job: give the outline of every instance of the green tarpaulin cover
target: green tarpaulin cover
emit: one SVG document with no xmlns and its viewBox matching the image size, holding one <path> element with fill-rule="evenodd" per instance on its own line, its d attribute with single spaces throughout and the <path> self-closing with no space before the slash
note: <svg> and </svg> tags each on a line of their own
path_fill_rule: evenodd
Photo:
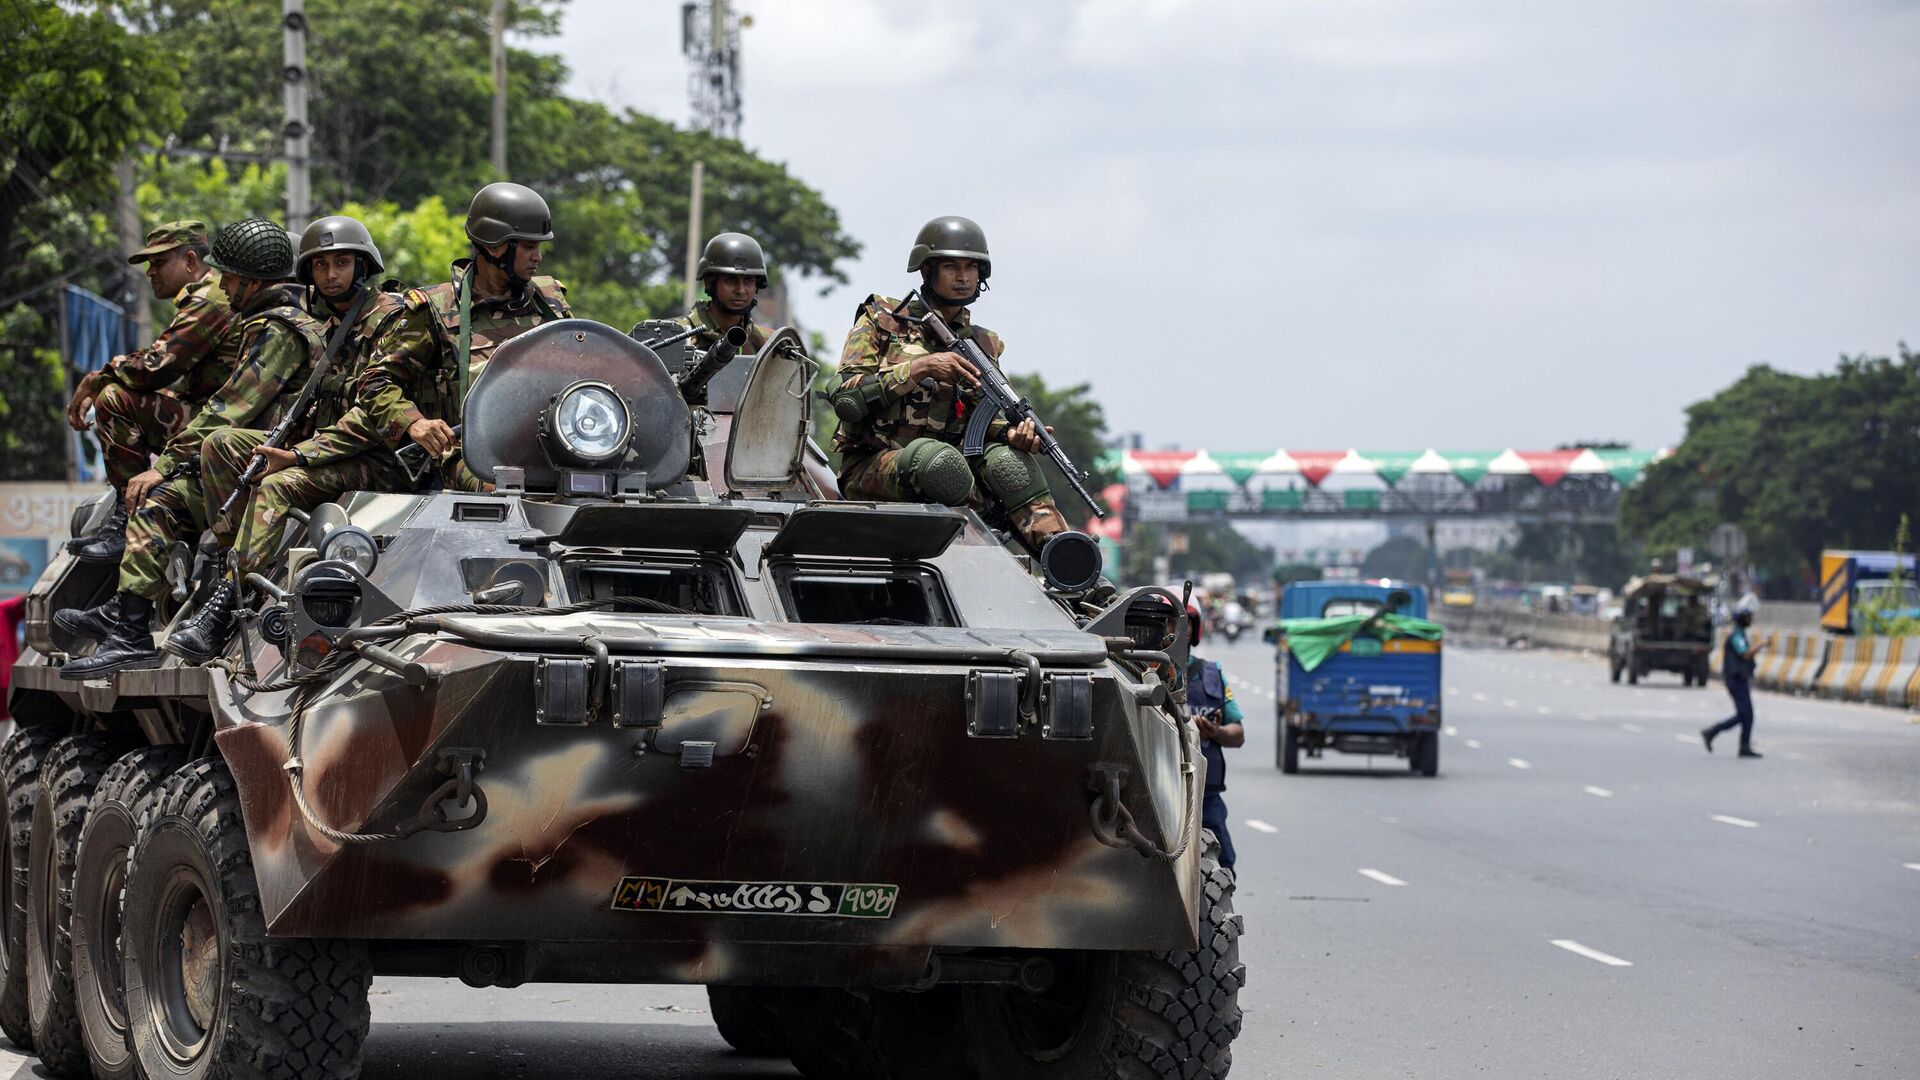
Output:
<svg viewBox="0 0 1920 1080">
<path fill-rule="evenodd" d="M 1279 620 L 1279 628 L 1285 636 L 1288 648 L 1306 671 L 1313 671 L 1364 628 L 1375 639 L 1412 638 L 1430 641 L 1441 641 L 1444 629 L 1436 622 L 1398 614 L 1367 615 L 1354 614 L 1324 618 L 1300 618 Z"/>
</svg>

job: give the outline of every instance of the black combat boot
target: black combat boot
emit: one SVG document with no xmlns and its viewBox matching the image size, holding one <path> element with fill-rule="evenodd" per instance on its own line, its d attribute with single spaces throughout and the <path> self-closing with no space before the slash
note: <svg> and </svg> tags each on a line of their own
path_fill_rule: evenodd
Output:
<svg viewBox="0 0 1920 1080">
<path fill-rule="evenodd" d="M 204 663 L 222 652 L 234 628 L 237 590 L 231 579 L 224 576 L 218 579 L 203 603 L 195 612 L 176 626 L 162 646 L 166 651 L 194 663 Z"/>
<path fill-rule="evenodd" d="M 69 540 L 67 550 L 81 561 L 119 563 L 126 549 L 125 532 L 129 521 L 123 498 L 116 497 L 110 517 L 102 528 L 87 536 Z"/>
<path fill-rule="evenodd" d="M 89 657 L 69 662 L 59 670 L 62 678 L 76 680 L 95 678 L 127 669 L 157 666 L 161 658 L 151 641 L 150 624 L 153 604 L 150 600 L 124 592 L 119 594 L 119 616 L 107 637 Z"/>
<path fill-rule="evenodd" d="M 81 609 L 63 609 L 55 613 L 52 620 L 55 627 L 68 635 L 88 641 L 101 641 L 109 636 L 118 620 L 120 611 L 120 594 L 115 593 L 104 602 L 91 608 Z"/>
</svg>

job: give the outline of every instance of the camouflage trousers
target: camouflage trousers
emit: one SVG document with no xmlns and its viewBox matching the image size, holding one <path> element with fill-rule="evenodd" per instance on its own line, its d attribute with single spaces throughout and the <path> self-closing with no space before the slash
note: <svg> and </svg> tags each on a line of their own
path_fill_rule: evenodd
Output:
<svg viewBox="0 0 1920 1080">
<path fill-rule="evenodd" d="M 155 486 L 129 518 L 125 533 L 126 549 L 121 561 L 119 590 L 157 601 L 165 592 L 168 555 L 174 543 L 196 544 L 207 523 L 206 502 L 202 482 L 196 478 L 181 476 Z"/>
<path fill-rule="evenodd" d="M 239 574 L 267 571 L 279 551 L 286 520 L 292 511 L 307 512 L 350 491 L 408 491 L 411 486 L 390 452 L 378 449 L 351 457 L 309 467 L 290 467 L 266 477 L 240 502 L 223 526 L 233 537 L 231 546 Z M 218 482 L 231 492 L 256 448 L 266 443 L 266 431 L 226 428 L 211 435 L 203 448 L 203 470 L 210 483 Z M 208 514 L 217 513 L 218 503 L 209 502 Z"/>
<path fill-rule="evenodd" d="M 168 390 L 144 391 L 130 389 L 117 383 L 104 383 L 94 400 L 97 437 L 101 448 L 103 468 L 110 483 L 116 491 L 123 491 L 131 478 L 149 468 L 152 455 L 160 452 L 170 438 L 184 427 L 194 412 L 193 406 Z"/>
<path fill-rule="evenodd" d="M 892 448 L 864 456 L 844 455 L 839 480 L 842 495 L 847 499 L 914 502 L 925 501 L 913 488 L 908 479 L 903 448 Z M 1048 538 L 1068 528 L 1051 494 L 1043 494 L 1018 507 L 1004 507 L 1009 522 L 1025 543 L 1036 551 Z M 976 479 L 974 490 L 966 505 L 978 512 L 989 507 L 989 488 L 981 474 L 982 458 L 968 459 Z"/>
</svg>

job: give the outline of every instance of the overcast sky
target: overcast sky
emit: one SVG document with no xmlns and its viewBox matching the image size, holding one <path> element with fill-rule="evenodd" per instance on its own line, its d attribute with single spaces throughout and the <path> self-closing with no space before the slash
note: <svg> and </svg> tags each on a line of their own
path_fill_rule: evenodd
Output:
<svg viewBox="0 0 1920 1080">
<path fill-rule="evenodd" d="M 1623 439 L 1647 448 L 1678 442 L 1687 404 L 1729 383 L 1751 362 L 1815 372 L 1844 352 L 1888 353 L 1920 329 L 1920 3 L 1901 2 L 1424 0 L 1121 0 L 888 3 L 877 0 L 745 0 L 744 142 L 822 191 L 866 249 L 845 289 L 802 300 L 801 316 L 838 346 L 859 298 L 912 287 L 902 267 L 917 226 L 938 213 L 965 213 L 988 230 L 996 272 L 976 314 L 1008 340 L 1006 367 L 1063 383 L 1091 380 L 1115 431 L 1141 431 L 1149 448 L 1536 448 L 1578 439 Z M 685 122 L 688 110 L 675 0 L 572 0 L 557 47 L 575 71 L 571 92 Z"/>
</svg>

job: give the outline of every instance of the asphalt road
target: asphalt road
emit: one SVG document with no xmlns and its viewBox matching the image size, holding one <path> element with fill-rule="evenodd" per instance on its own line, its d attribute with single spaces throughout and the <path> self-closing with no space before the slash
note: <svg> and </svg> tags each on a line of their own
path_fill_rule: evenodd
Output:
<svg viewBox="0 0 1920 1080">
<path fill-rule="evenodd" d="M 1759 695 L 1758 762 L 1735 759 L 1731 740 L 1708 756 L 1696 730 L 1730 711 L 1721 689 L 1685 689 L 1671 676 L 1633 687 L 1609 685 L 1598 658 L 1449 647 L 1441 777 L 1415 778 L 1398 761 L 1330 755 L 1285 778 L 1274 767 L 1270 652 L 1249 640 L 1216 649 L 1250 718 L 1248 746 L 1229 755 L 1232 826 L 1240 855 L 1239 909 L 1246 915 L 1246 1028 L 1236 1047 L 1236 1077 L 1917 1078 L 1920 1068 L 1920 727 L 1901 711 Z M 436 1080 L 479 1075 L 574 1080 L 794 1076 L 788 1065 L 734 1056 L 709 1026 L 699 988 L 535 986 L 484 992 L 437 980 L 377 980 L 367 1077 Z"/>
</svg>

